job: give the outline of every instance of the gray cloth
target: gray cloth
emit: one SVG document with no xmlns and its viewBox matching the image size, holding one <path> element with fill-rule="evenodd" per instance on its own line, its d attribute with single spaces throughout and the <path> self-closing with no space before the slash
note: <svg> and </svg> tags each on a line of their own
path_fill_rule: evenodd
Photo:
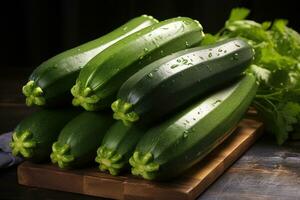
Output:
<svg viewBox="0 0 300 200">
<path fill-rule="evenodd" d="M 10 144 L 12 136 L 12 132 L 8 132 L 10 133 L 7 133 L 0 135 L 0 168 L 5 168 L 21 163 L 23 159 L 20 157 L 16 157 L 12 155 L 10 145 L 9 147 L 9 142 Z"/>
</svg>

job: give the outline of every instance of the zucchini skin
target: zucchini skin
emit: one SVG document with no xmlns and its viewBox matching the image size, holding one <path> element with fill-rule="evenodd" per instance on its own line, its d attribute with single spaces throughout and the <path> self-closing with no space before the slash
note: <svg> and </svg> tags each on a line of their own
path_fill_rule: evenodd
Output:
<svg viewBox="0 0 300 200">
<path fill-rule="evenodd" d="M 121 120 L 127 125 L 138 121 L 142 123 L 152 123 L 161 118 L 174 111 L 193 99 L 207 92 L 214 90 L 219 87 L 237 77 L 248 67 L 252 60 L 254 54 L 251 46 L 246 41 L 239 39 L 229 39 L 211 45 L 199 47 L 181 51 L 156 61 L 147 66 L 129 78 L 121 87 L 118 93 L 117 99 L 111 106 L 114 113 L 114 118 Z"/>
<path fill-rule="evenodd" d="M 120 86 L 133 74 L 146 65 L 162 57 L 183 49 L 197 45 L 200 43 L 204 35 L 202 27 L 198 21 L 183 17 L 176 18 L 169 19 L 153 25 L 135 33 L 116 43 L 106 50 L 96 56 L 90 61 L 87 64 L 80 73 L 75 86 L 74 86 L 71 91 L 74 97 L 72 104 L 76 106 L 81 106 L 85 109 L 90 111 L 102 109 L 110 106 Z"/>
<path fill-rule="evenodd" d="M 202 159 L 227 137 L 229 136 L 230 131 L 240 120 L 250 104 L 255 95 L 258 86 L 253 75 L 246 75 L 238 82 L 226 88 L 216 92 L 198 102 L 161 124 L 149 130 L 142 138 L 137 145 L 135 152 L 129 161 L 132 166 L 132 174 L 141 176 L 146 179 L 154 180 L 168 180 L 179 175 Z"/>
<path fill-rule="evenodd" d="M 143 134 L 144 131 L 143 128 L 136 126 L 130 126 L 132 127 L 125 126 L 122 122 L 118 121 L 111 126 L 107 132 L 104 137 L 101 145 L 97 151 L 97 156 L 94 160 L 99 163 L 99 169 L 102 171 L 109 171 L 109 173 L 113 175 L 117 175 L 123 170 L 129 167 L 128 161 L 134 150 L 136 145 Z"/>
<path fill-rule="evenodd" d="M 29 106 L 33 105 L 46 106 L 56 106 L 71 102 L 72 96 L 70 92 L 71 87 L 75 84 L 79 72 L 84 65 L 95 56 L 102 51 L 118 41 L 133 33 L 158 22 L 157 20 L 150 16 L 144 15 L 133 19 L 111 32 L 99 38 L 86 43 L 61 53 L 40 64 L 33 72 L 30 76 L 27 84 L 23 88 L 23 93 L 26 97 L 26 104 Z"/>
<path fill-rule="evenodd" d="M 80 168 L 85 166 L 92 162 L 95 158 L 97 149 L 100 145 L 102 141 L 103 137 L 105 133 L 113 122 L 113 120 L 110 115 L 110 113 L 105 113 L 83 112 L 75 118 L 68 123 L 66 125 L 61 131 L 56 142 L 52 146 L 52 152 L 50 156 L 52 163 L 57 163 L 60 168 Z"/>
<path fill-rule="evenodd" d="M 72 109 L 54 110 L 56 109 L 50 110 L 45 109 L 43 110 L 37 111 L 32 114 L 24 119 L 18 124 L 13 133 L 11 145 L 13 155 L 19 155 L 34 162 L 41 162 L 49 160 L 49 156 L 51 152 L 51 148 L 52 144 L 57 138 L 59 133 L 64 126 L 72 119 L 77 116 L 81 112 L 78 110 Z"/>
</svg>

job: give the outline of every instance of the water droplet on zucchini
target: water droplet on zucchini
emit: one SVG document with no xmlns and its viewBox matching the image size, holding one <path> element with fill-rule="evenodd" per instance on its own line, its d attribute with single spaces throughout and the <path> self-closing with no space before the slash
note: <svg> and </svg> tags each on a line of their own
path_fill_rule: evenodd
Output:
<svg viewBox="0 0 300 200">
<path fill-rule="evenodd" d="M 211 73 L 212 70 L 210 66 L 208 65 L 206 65 L 206 66 L 209 72 L 210 71 Z"/>
<path fill-rule="evenodd" d="M 186 65 L 187 63 L 188 65 L 188 60 L 184 58 L 182 58 L 182 63 Z"/>
<path fill-rule="evenodd" d="M 185 139 L 188 135 L 188 130 L 184 130 L 183 135 L 183 136 Z"/>
<path fill-rule="evenodd" d="M 234 53 L 233 58 L 234 60 L 238 60 L 239 59 L 238 56 L 239 56 L 238 53 Z"/>
<path fill-rule="evenodd" d="M 187 40 L 185 43 L 186 48 L 187 47 L 189 47 L 189 44 Z"/>
<path fill-rule="evenodd" d="M 179 66 L 178 64 L 174 64 L 169 68 L 173 69 Z"/>
<path fill-rule="evenodd" d="M 212 104 L 215 105 L 222 102 L 222 101 L 218 99 L 219 100 L 217 100 Z"/>
</svg>

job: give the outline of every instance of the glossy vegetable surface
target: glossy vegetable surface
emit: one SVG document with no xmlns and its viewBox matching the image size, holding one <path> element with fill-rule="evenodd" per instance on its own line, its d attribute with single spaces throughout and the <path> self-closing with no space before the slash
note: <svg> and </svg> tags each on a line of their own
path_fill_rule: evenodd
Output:
<svg viewBox="0 0 300 200">
<path fill-rule="evenodd" d="M 113 175 L 117 175 L 123 170 L 130 166 L 129 165 L 128 161 L 134 150 L 137 143 L 145 131 L 142 128 L 134 126 L 129 127 L 124 125 L 122 122 L 118 121 L 113 124 L 110 128 L 105 135 L 101 145 L 97 151 L 97 156 L 95 160 L 99 163 L 99 169 L 102 171 L 110 171 L 108 172 Z"/>
<path fill-rule="evenodd" d="M 113 45 L 108 49 L 99 54 L 90 61 L 80 73 L 75 86 L 71 90 L 74 97 L 73 101 L 73 105 L 82 107 L 89 111 L 101 109 L 110 106 L 120 86 L 132 75 L 146 65 L 162 57 L 186 48 L 192 47 L 199 44 L 203 37 L 202 27 L 198 21 L 183 17 L 169 19 L 153 25 L 131 35 Z"/>
<path fill-rule="evenodd" d="M 177 176 L 187 169 L 194 165 L 210 152 L 228 136 L 230 132 L 242 117 L 248 108 L 255 95 L 257 88 L 256 79 L 251 75 L 247 75 L 237 82 L 204 98 L 178 114 L 161 124 L 149 130 L 142 138 L 139 142 L 133 155 L 130 159 L 130 163 L 132 166 L 132 174 L 141 176 L 146 179 L 167 180 Z"/>
<path fill-rule="evenodd" d="M 12 149 L 12 152 L 14 156 L 20 155 L 25 158 L 35 162 L 41 162 L 47 160 L 49 160 L 49 156 L 51 152 L 51 148 L 52 144 L 57 138 L 59 133 L 68 122 L 79 114 L 79 110 L 70 109 L 54 110 L 48 110 L 46 109 L 44 110 L 37 111 L 32 114 L 24 119 L 18 124 L 13 133 L 12 141 L 10 145 Z"/>
<path fill-rule="evenodd" d="M 53 163 L 57 163 L 60 168 L 76 168 L 83 167 L 93 162 L 94 158 L 95 158 L 97 149 L 100 145 L 103 137 L 112 123 L 113 121 L 109 113 L 105 113 L 83 112 L 71 121 L 62 129 L 56 142 L 52 146 L 51 159 Z"/>
<path fill-rule="evenodd" d="M 154 62 L 142 69 L 131 77 L 123 84 L 118 93 L 118 99 L 111 106 L 114 112 L 114 118 L 123 121 L 125 125 L 138 121 L 148 123 L 154 122 L 177 110 L 191 100 L 208 92 L 218 89 L 233 79 L 241 75 L 251 62 L 254 54 L 251 46 L 241 39 L 231 39 L 215 43 L 214 45 L 203 46 L 177 52 L 171 55 Z"/>
<path fill-rule="evenodd" d="M 151 25 L 158 21 L 150 16 L 143 15 L 143 16 L 138 17 L 131 20 L 125 24 L 111 32 L 99 38 L 59 54 L 40 64 L 31 74 L 27 83 L 23 88 L 23 93 L 26 97 L 26 104 L 29 106 L 33 105 L 44 106 L 56 106 L 71 102 L 71 97 L 70 88 L 74 85 L 79 72 L 84 65 L 95 56 L 115 43 L 131 34 Z"/>
</svg>

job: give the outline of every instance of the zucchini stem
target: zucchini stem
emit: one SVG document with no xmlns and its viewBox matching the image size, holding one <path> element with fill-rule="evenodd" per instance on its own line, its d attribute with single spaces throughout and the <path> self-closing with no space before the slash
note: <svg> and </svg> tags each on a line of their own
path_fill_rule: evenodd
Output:
<svg viewBox="0 0 300 200">
<path fill-rule="evenodd" d="M 32 157 L 35 148 L 37 144 L 36 141 L 33 140 L 33 135 L 32 133 L 28 131 L 23 131 L 25 132 L 14 132 L 12 136 L 12 143 L 11 141 L 10 146 L 12 149 L 12 154 L 15 156 L 20 155 L 24 157 L 24 158 L 28 158 Z"/>
<path fill-rule="evenodd" d="M 91 88 L 87 87 L 82 90 L 80 88 L 79 83 L 77 83 L 72 87 L 71 92 L 74 97 L 72 101 L 72 104 L 75 106 L 82 106 L 85 110 L 90 111 L 94 111 L 99 109 L 100 108 L 97 104 L 101 98 L 94 94 Z"/>
<path fill-rule="evenodd" d="M 59 142 L 55 142 L 52 146 L 52 152 L 50 156 L 52 163 L 57 163 L 60 168 L 69 168 L 71 162 L 74 161 L 74 157 L 75 156 L 71 155 L 70 149 L 71 150 L 70 146 L 67 144 L 61 145 L 57 143 Z"/>
<path fill-rule="evenodd" d="M 136 151 L 133 155 L 129 160 L 129 162 L 132 167 L 131 171 L 133 175 L 139 176 L 139 175 L 143 177 L 144 179 L 153 180 L 157 175 L 157 173 L 159 169 L 159 164 L 154 162 L 153 161 L 154 157 L 153 156 L 150 152 L 145 154 L 141 154 L 141 153 Z"/>
<path fill-rule="evenodd" d="M 99 169 L 102 171 L 106 171 L 107 169 L 110 173 L 110 174 L 115 176 L 119 174 L 123 167 L 125 166 L 126 162 L 121 155 L 114 150 L 108 148 L 104 146 L 100 146 L 97 151 L 97 156 L 95 159 L 95 161 L 99 163 Z"/>
<path fill-rule="evenodd" d="M 113 118 L 117 120 L 121 120 L 124 124 L 125 126 L 129 126 L 134 122 L 138 121 L 139 119 L 139 117 L 137 113 L 133 111 L 131 111 L 133 105 L 120 99 L 119 99 L 112 103 L 111 107 L 114 112 L 113 117 Z"/>
<path fill-rule="evenodd" d="M 42 89 L 36 85 L 34 81 L 31 80 L 27 82 L 27 83 L 22 89 L 23 94 L 26 96 L 26 105 L 29 106 L 36 105 L 41 106 L 45 105 L 46 102 L 44 96 L 43 98 L 44 93 Z"/>
</svg>

